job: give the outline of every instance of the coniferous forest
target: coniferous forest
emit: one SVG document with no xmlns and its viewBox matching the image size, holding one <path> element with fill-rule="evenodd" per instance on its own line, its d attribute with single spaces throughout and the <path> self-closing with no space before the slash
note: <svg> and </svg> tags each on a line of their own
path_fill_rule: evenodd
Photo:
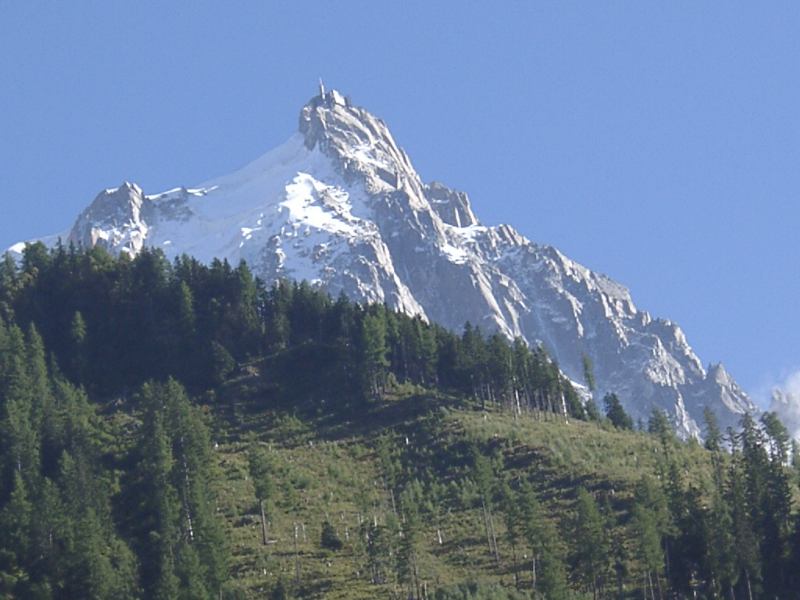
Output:
<svg viewBox="0 0 800 600">
<path fill-rule="evenodd" d="M 703 442 L 677 440 L 666 414 L 655 412 L 647 424 L 634 424 L 615 395 L 583 399 L 546 352 L 469 325 L 458 334 L 378 305 L 362 306 L 326 295 L 307 283 L 282 282 L 267 288 L 244 265 L 202 264 L 186 256 L 170 264 L 160 252 L 146 250 L 136 257 L 33 244 L 17 264 L 7 255 L 0 266 L 0 597 L 25 599 L 120 598 L 362 598 L 469 599 L 667 598 L 800 599 L 800 463 L 796 446 L 776 416 L 744 417 L 738 430 L 721 431 L 709 411 Z M 586 388 L 593 391 L 592 365 L 585 360 Z"/>
</svg>

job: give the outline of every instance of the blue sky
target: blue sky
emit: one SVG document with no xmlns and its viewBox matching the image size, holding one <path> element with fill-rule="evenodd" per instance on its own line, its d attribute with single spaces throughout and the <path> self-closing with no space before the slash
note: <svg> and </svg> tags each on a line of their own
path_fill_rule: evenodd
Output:
<svg viewBox="0 0 800 600">
<path fill-rule="evenodd" d="M 0 246 L 66 229 L 99 190 L 132 179 L 150 193 L 229 172 L 285 140 L 295 130 L 299 108 L 314 93 L 318 75 L 385 120 L 424 176 L 470 192 L 477 215 L 487 224 L 510 223 L 536 241 L 552 243 L 573 258 L 628 285 L 639 307 L 680 323 L 704 362 L 723 361 L 746 389 L 757 392 L 800 366 L 800 332 L 796 309 L 800 295 L 798 224 L 800 220 L 800 3 L 604 2 L 306 2 L 164 2 L 0 3 Z"/>
</svg>

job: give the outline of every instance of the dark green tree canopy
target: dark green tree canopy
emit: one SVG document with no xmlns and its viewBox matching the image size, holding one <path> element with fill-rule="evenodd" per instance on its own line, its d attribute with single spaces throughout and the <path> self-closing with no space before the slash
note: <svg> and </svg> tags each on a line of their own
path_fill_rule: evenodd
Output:
<svg viewBox="0 0 800 600">
<path fill-rule="evenodd" d="M 613 393 L 608 393 L 603 399 L 606 415 L 609 420 L 617 429 L 633 430 L 633 422 L 631 418 L 624 409 L 618 397 Z"/>
</svg>

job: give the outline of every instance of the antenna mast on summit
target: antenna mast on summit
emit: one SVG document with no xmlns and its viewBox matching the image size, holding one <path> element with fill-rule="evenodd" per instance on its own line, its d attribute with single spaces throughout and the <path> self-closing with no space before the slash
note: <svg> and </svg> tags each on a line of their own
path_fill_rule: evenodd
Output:
<svg viewBox="0 0 800 600">
<path fill-rule="evenodd" d="M 320 76 L 319 81 L 319 93 L 320 97 L 324 98 L 325 96 L 325 90 L 322 78 Z"/>
</svg>

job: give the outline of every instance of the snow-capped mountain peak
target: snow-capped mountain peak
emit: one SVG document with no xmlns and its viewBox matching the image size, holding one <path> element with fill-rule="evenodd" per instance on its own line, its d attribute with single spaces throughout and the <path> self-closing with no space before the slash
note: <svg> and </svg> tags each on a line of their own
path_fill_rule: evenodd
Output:
<svg viewBox="0 0 800 600">
<path fill-rule="evenodd" d="M 113 252 L 137 253 L 145 246 L 161 248 L 170 258 L 185 253 L 204 261 L 222 257 L 234 263 L 244 258 L 267 283 L 282 277 L 308 280 L 335 295 L 342 292 L 356 300 L 382 302 L 460 331 L 466 322 L 545 346 L 564 372 L 576 382 L 583 381 L 585 356 L 593 363 L 598 396 L 615 391 L 635 419 L 647 419 L 655 407 L 667 410 L 683 435 L 698 435 L 704 406 L 714 409 L 723 426 L 736 423 L 742 413 L 756 408 L 720 365 L 706 372 L 678 326 L 637 309 L 627 288 L 573 261 L 554 248 L 533 243 L 509 226 L 486 227 L 476 218 L 467 195 L 437 182 L 424 183 L 384 122 L 338 92 L 322 88 L 301 110 L 298 132 L 286 142 L 236 172 L 190 188 L 179 188 L 147 196 L 134 183 L 103 191 L 76 220 L 68 239 L 83 246 L 102 245 Z"/>
</svg>

